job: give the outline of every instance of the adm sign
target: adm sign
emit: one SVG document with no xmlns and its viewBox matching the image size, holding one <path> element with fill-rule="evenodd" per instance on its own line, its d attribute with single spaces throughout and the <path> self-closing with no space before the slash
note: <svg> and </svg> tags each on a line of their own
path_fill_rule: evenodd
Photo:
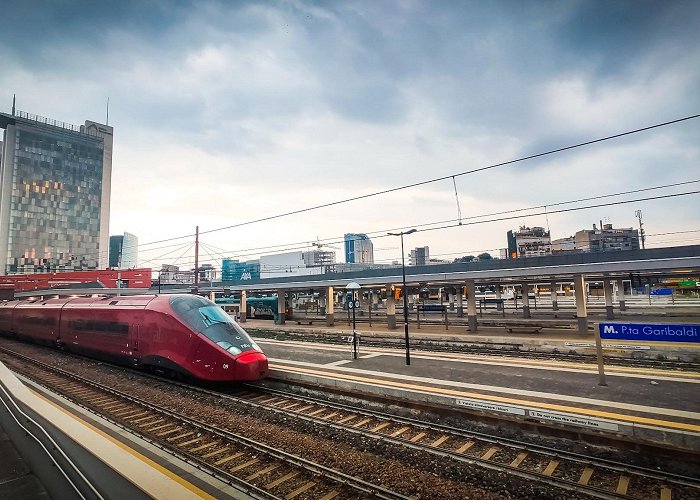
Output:
<svg viewBox="0 0 700 500">
<path fill-rule="evenodd" d="M 665 342 L 681 342 L 700 343 L 700 325 L 656 324 L 612 323 L 599 323 L 599 330 L 601 339 L 610 340 L 664 341 Z"/>
</svg>

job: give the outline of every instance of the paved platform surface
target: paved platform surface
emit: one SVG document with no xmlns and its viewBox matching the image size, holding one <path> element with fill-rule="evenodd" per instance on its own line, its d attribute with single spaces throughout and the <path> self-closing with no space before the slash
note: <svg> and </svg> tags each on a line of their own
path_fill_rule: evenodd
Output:
<svg viewBox="0 0 700 500">
<path fill-rule="evenodd" d="M 470 413 L 477 413 L 576 429 L 581 432 L 610 433 L 625 439 L 700 451 L 700 372 L 606 366 L 606 386 L 599 385 L 598 365 L 591 363 L 528 359 L 515 357 L 440 353 L 415 350 L 411 351 L 411 366 L 406 366 L 404 349 L 360 347 L 359 359 L 352 359 L 351 344 L 344 345 L 255 338 L 270 358 L 271 378 L 432 405 Z M 547 330 L 537 334 L 506 335 L 501 327 L 499 336 L 479 333 L 484 342 L 516 342 L 526 346 L 550 344 L 561 345 L 572 341 L 593 340 L 570 331 Z M 300 334 L 339 333 L 348 337 L 352 334 L 345 324 L 331 328 L 318 326 L 278 325 L 258 320 L 243 325 L 254 335 L 262 330 L 294 331 Z M 434 326 L 411 332 L 411 339 L 477 338 L 472 333 L 447 334 Z M 382 335 L 403 336 L 403 329 L 392 331 L 377 327 L 370 330 L 363 325 L 361 336 Z"/>
<path fill-rule="evenodd" d="M 28 465 L 21 456 L 12 442 L 4 431 L 0 425 L 0 498 L 9 499 L 38 500 L 48 500 L 50 497 L 38 478 L 32 473 Z"/>
</svg>

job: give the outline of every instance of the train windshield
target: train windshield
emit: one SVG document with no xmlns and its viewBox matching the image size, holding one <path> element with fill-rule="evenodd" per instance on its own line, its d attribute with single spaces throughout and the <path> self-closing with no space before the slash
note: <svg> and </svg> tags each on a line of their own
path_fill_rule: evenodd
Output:
<svg viewBox="0 0 700 500">
<path fill-rule="evenodd" d="M 231 317 L 218 306 L 206 299 L 192 295 L 187 296 L 174 296 L 170 298 L 170 304 L 176 314 L 187 326 L 204 335 L 225 350 L 233 354 L 237 354 L 245 351 L 256 350 L 260 351 L 259 347 L 239 325 L 233 321 Z"/>
</svg>

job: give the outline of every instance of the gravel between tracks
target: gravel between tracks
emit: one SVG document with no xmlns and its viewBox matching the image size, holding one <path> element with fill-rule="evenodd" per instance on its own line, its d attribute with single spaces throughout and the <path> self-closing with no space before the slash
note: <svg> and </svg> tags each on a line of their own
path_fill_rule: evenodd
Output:
<svg viewBox="0 0 700 500">
<path fill-rule="evenodd" d="M 578 494 L 523 480 L 519 478 L 415 450 L 319 425 L 262 409 L 257 409 L 219 397 L 206 395 L 126 371 L 88 359 L 69 356 L 54 350 L 3 339 L 3 345 L 36 359 L 130 394 L 143 398 L 173 411 L 274 447 L 387 488 L 420 498 L 450 499 L 455 498 L 505 499 L 520 498 L 562 499 L 587 498 Z"/>
</svg>

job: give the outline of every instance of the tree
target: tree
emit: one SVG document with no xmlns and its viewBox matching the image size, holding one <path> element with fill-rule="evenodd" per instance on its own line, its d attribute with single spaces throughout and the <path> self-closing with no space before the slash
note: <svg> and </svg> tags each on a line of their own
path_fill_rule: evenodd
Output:
<svg viewBox="0 0 700 500">
<path fill-rule="evenodd" d="M 467 255 L 469 256 L 464 256 L 456 259 L 455 258 L 454 263 L 465 263 L 474 261 L 476 258 L 476 257 L 472 255 Z"/>
<path fill-rule="evenodd" d="M 480 260 L 492 260 L 493 258 L 489 253 L 485 252 L 480 254 L 479 253 L 478 258 Z"/>
</svg>

